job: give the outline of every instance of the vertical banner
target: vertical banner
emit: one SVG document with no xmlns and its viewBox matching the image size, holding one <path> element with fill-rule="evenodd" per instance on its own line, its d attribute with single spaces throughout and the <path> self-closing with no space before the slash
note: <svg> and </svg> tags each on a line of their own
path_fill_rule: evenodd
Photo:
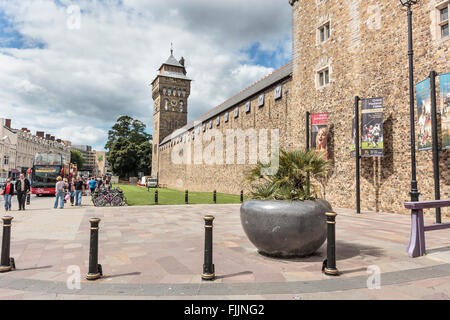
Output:
<svg viewBox="0 0 450 320">
<path fill-rule="evenodd" d="M 361 148 L 363 157 L 382 157 L 384 154 L 383 129 L 383 98 L 362 99 L 362 123 L 361 121 L 362 131 L 361 135 L 362 139 Z"/>
<path fill-rule="evenodd" d="M 353 110 L 352 125 L 352 133 L 350 150 L 351 152 L 351 157 L 356 157 L 356 133 L 355 116 L 355 110 Z"/>
<path fill-rule="evenodd" d="M 418 151 L 431 150 L 432 148 L 432 134 L 431 111 L 431 106 L 430 83 L 429 78 L 428 78 L 421 82 L 416 85 L 417 110 L 418 118 Z"/>
<path fill-rule="evenodd" d="M 445 74 L 441 74 L 439 77 L 441 102 L 441 112 L 442 134 L 442 149 L 450 149 L 450 73 Z"/>
<path fill-rule="evenodd" d="M 311 147 L 316 150 L 324 152 L 326 160 L 328 157 L 327 149 L 328 127 L 328 117 L 327 113 L 321 113 L 317 114 L 311 114 Z"/>
</svg>

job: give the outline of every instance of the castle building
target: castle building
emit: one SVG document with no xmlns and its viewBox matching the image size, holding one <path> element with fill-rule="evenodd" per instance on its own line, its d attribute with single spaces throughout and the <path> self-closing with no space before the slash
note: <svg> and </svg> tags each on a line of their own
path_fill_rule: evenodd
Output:
<svg viewBox="0 0 450 320">
<path fill-rule="evenodd" d="M 171 54 L 165 63 L 163 63 L 159 69 L 159 73 L 152 83 L 152 97 L 154 101 L 153 120 L 153 149 L 152 176 L 158 177 L 159 155 L 158 151 L 160 143 L 170 134 L 187 124 L 187 108 L 188 98 L 190 94 L 190 86 L 191 80 L 186 75 L 186 71 L 184 57 L 177 61 L 173 55 L 173 49 L 171 49 Z"/>
<path fill-rule="evenodd" d="M 328 120 L 328 158 L 333 166 L 322 186 L 322 197 L 336 207 L 355 208 L 355 160 L 350 149 L 352 137 L 352 122 L 355 98 L 383 98 L 383 157 L 361 157 L 361 209 L 366 210 L 407 213 L 403 203 L 410 200 L 411 169 L 407 15 L 404 7 L 397 0 L 289 0 L 292 10 L 292 61 L 191 122 L 187 123 L 187 114 L 176 111 L 178 90 L 187 89 L 183 107 L 187 106 L 190 80 L 186 78 L 186 69 L 172 57 L 160 68 L 160 73 L 153 83 L 154 115 L 154 150 L 152 174 L 158 177 L 160 183 L 179 190 L 208 191 L 215 190 L 228 193 L 248 192 L 244 179 L 246 170 L 252 167 L 252 156 L 261 153 L 261 146 L 253 149 L 250 142 L 254 137 L 268 136 L 269 144 L 279 143 L 280 149 L 302 150 L 306 148 L 307 113 L 313 114 L 326 113 Z M 440 74 L 450 73 L 449 0 L 427 0 L 413 6 L 414 80 L 416 84 L 427 78 L 433 70 Z M 196 152 L 195 143 L 201 141 L 207 146 L 222 142 L 219 133 L 224 137 L 232 131 L 244 131 L 244 140 L 233 137 L 230 141 L 245 145 L 244 162 L 228 161 L 228 148 L 222 161 L 204 161 L 211 148 Z M 434 182 L 431 150 L 416 151 L 418 186 L 421 200 L 434 200 Z M 450 151 L 439 143 L 440 192 L 442 200 L 450 198 Z M 190 155 L 188 161 L 174 161 L 176 154 Z M 439 142 L 442 136 L 442 121 L 438 121 Z M 233 147 L 231 158 L 236 159 L 239 152 Z M 443 104 L 443 98 L 438 95 L 438 106 Z M 416 108 L 416 127 L 419 116 Z M 439 76 L 436 80 L 439 88 Z"/>
</svg>

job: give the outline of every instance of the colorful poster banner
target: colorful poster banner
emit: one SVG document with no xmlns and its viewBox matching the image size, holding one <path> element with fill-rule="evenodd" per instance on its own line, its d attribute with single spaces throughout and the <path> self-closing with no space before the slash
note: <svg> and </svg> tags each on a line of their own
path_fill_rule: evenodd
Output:
<svg viewBox="0 0 450 320">
<path fill-rule="evenodd" d="M 430 83 L 429 79 L 425 79 L 425 80 L 417 84 L 416 87 L 417 110 L 418 116 L 418 151 L 431 150 L 432 148 L 432 135 L 431 112 L 431 104 L 430 87 Z"/>
<path fill-rule="evenodd" d="M 439 77 L 441 102 L 441 112 L 442 134 L 442 149 L 450 149 L 450 73 L 445 74 L 441 74 Z"/>
<path fill-rule="evenodd" d="M 362 99 L 362 121 L 361 125 L 362 129 L 361 134 L 362 138 L 361 147 L 363 157 L 380 157 L 384 156 L 383 127 L 383 98 Z"/>
<path fill-rule="evenodd" d="M 326 159 L 328 159 L 327 147 L 328 129 L 328 117 L 327 113 L 321 113 L 317 114 L 311 114 L 311 145 L 313 149 L 324 152 Z"/>
</svg>

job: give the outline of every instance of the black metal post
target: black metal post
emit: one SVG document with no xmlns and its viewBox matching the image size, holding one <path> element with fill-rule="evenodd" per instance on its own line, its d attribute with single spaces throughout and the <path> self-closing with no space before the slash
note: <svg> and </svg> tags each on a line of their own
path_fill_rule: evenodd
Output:
<svg viewBox="0 0 450 320">
<path fill-rule="evenodd" d="M 90 240 L 89 263 L 89 272 L 86 277 L 87 280 L 94 280 L 99 279 L 102 275 L 102 269 L 100 264 L 98 264 L 98 238 L 99 224 L 101 220 L 98 218 L 93 218 L 89 220 L 90 222 Z"/>
<path fill-rule="evenodd" d="M 430 74 L 431 103 L 432 135 L 432 146 L 434 174 L 434 182 L 435 200 L 440 200 L 440 178 L 439 161 L 438 138 L 437 125 L 436 90 L 436 86 L 435 79 L 437 75 L 436 71 L 431 71 Z M 437 207 L 435 212 L 436 218 L 436 224 L 442 224 L 441 215 L 441 209 Z"/>
<path fill-rule="evenodd" d="M 244 197 L 243 190 L 241 190 L 240 195 L 240 202 L 243 203 L 244 201 Z"/>
<path fill-rule="evenodd" d="M 213 201 L 215 205 L 217 202 L 217 194 L 215 189 L 213 192 Z"/>
<path fill-rule="evenodd" d="M 2 249 L 1 254 L 1 261 L 0 272 L 6 272 L 10 271 L 15 268 L 14 261 L 14 259 L 10 257 L 10 245 L 11 227 L 11 223 L 14 217 L 6 216 L 2 217 L 3 223 Z"/>
<path fill-rule="evenodd" d="M 327 258 L 324 263 L 324 267 L 323 270 L 325 274 L 331 276 L 335 276 L 339 275 L 339 271 L 336 267 L 336 256 L 335 233 L 335 227 L 336 223 L 335 220 L 337 213 L 326 213 L 327 221 Z"/>
<path fill-rule="evenodd" d="M 159 204 L 158 203 L 158 190 L 155 190 L 155 205 Z"/>
<path fill-rule="evenodd" d="M 205 225 L 205 241 L 204 256 L 204 260 L 202 278 L 204 280 L 214 280 L 215 276 L 213 260 L 213 223 L 214 217 L 209 215 L 204 217 Z"/>
<path fill-rule="evenodd" d="M 412 17 L 411 5 L 418 3 L 416 0 L 410 0 L 404 1 L 404 0 L 400 3 L 407 7 L 408 29 L 408 46 L 409 68 L 409 88 L 410 110 L 410 126 L 411 160 L 411 192 L 410 190 L 411 201 L 414 202 L 419 201 L 419 195 L 417 183 L 416 172 L 415 137 L 415 123 L 414 114 L 415 110 L 414 95 L 414 71 L 413 58 L 414 54 L 413 47 Z"/>
<path fill-rule="evenodd" d="M 308 110 L 306 113 L 306 150 L 307 152 L 310 148 L 310 113 Z"/>
<path fill-rule="evenodd" d="M 360 188 L 360 157 L 361 159 L 360 152 L 360 130 L 359 125 L 360 127 L 359 116 L 359 107 L 360 97 L 356 95 L 355 100 L 354 106 L 355 122 L 355 147 L 356 169 L 356 213 L 359 214 L 361 213 Z"/>
<path fill-rule="evenodd" d="M 310 149 L 310 113 L 308 110 L 306 113 L 306 151 L 309 151 Z M 306 184 L 307 190 L 307 194 L 309 194 L 310 190 L 310 174 L 308 171 L 307 176 L 307 186 Z"/>
<path fill-rule="evenodd" d="M 188 204 L 189 200 L 188 202 L 188 190 L 185 190 L 185 204 Z"/>
</svg>

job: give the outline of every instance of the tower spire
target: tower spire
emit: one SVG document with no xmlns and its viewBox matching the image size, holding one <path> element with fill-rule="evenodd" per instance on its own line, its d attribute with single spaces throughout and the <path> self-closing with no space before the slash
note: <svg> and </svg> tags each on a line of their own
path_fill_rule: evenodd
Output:
<svg viewBox="0 0 450 320">
<path fill-rule="evenodd" d="M 171 41 L 171 49 L 170 52 L 171 50 L 171 55 L 173 55 L 173 44 Z"/>
</svg>

